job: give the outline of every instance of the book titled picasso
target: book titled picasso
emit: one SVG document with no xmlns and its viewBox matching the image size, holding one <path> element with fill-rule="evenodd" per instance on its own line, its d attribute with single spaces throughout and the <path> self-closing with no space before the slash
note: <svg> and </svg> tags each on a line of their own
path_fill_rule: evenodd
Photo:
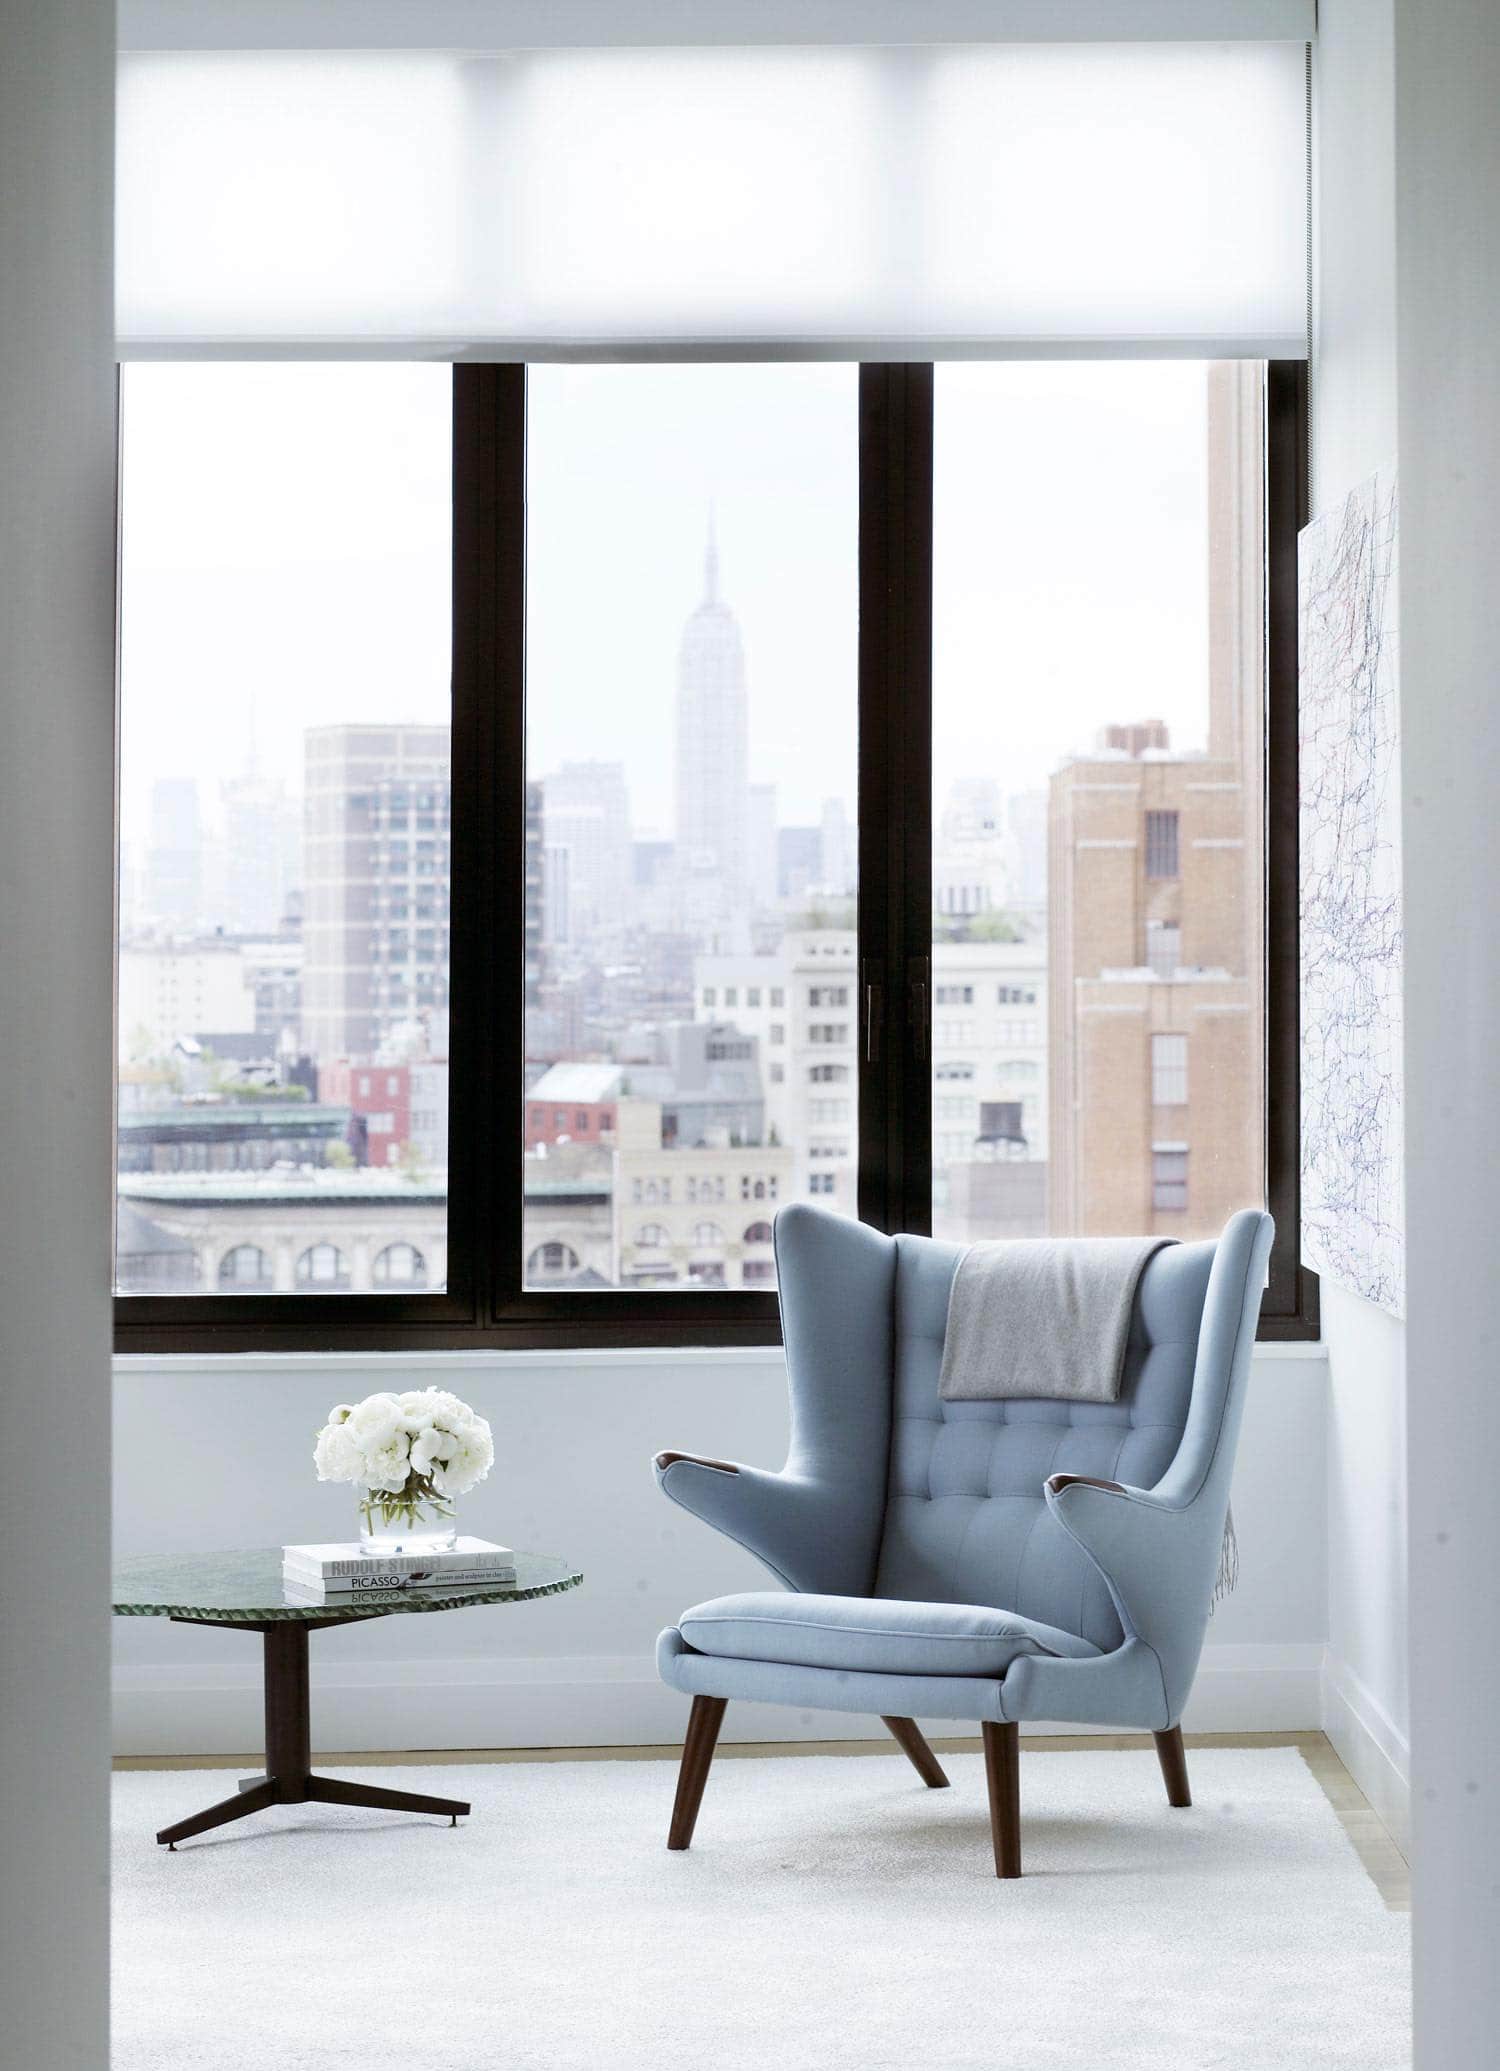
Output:
<svg viewBox="0 0 1500 2071">
<path fill-rule="evenodd" d="M 407 1589 L 502 1586 L 517 1580 L 513 1550 L 475 1537 L 460 1536 L 449 1551 L 372 1558 L 362 1552 L 358 1542 L 317 1545 L 292 1545 L 283 1547 L 283 1583 L 288 1595 L 303 1601 L 325 1601 Z"/>
</svg>

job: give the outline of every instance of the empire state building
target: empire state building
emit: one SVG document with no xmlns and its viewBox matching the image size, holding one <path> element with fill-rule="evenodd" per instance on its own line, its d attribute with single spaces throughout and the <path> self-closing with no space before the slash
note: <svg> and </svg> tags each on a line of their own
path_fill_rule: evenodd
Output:
<svg viewBox="0 0 1500 2071">
<path fill-rule="evenodd" d="M 679 654 L 676 726 L 676 851 L 686 921 L 721 929 L 726 922 L 748 921 L 748 719 L 744 647 L 737 620 L 720 598 L 717 544 L 711 524 L 705 564 L 704 597 L 685 626 Z"/>
</svg>

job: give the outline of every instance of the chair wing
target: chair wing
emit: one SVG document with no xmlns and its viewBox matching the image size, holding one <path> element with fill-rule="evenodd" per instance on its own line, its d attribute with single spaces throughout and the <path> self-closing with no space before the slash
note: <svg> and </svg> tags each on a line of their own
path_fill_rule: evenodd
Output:
<svg viewBox="0 0 1500 2071">
<path fill-rule="evenodd" d="M 667 1455 L 658 1456 L 656 1475 L 665 1494 L 756 1555 L 777 1579 L 791 1589 L 837 1595 L 867 1595 L 872 1591 L 884 1512 L 891 1417 L 892 1310 L 896 1261 L 895 1242 L 863 1225 L 795 1204 L 780 1211 L 775 1224 L 776 1260 L 791 1399 L 791 1434 L 787 1461 L 781 1472 Z"/>
<path fill-rule="evenodd" d="M 1047 1486 L 1047 1502 L 1054 1515 L 1101 1570 L 1127 1632 L 1150 1645 L 1161 1663 L 1169 1719 L 1176 1720 L 1191 1686 L 1206 1626 L 1265 1274 L 1274 1228 L 1268 1214 L 1245 1210 L 1231 1219 L 1217 1245 L 1201 1322 L 1190 1410 L 1178 1450 L 1166 1473 L 1150 1491 L 1061 1476 Z"/>
</svg>

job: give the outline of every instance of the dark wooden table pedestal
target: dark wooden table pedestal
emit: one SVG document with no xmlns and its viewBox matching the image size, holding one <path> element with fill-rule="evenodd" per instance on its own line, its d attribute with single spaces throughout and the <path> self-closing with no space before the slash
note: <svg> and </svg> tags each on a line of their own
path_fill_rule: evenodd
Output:
<svg viewBox="0 0 1500 2071">
<path fill-rule="evenodd" d="M 257 1632 L 263 1636 L 266 1774 L 241 1781 L 236 1794 L 158 1832 L 157 1841 L 173 1850 L 177 1842 L 278 1804 L 320 1802 L 439 1815 L 454 1823 L 472 1808 L 464 1801 L 354 1783 L 311 1772 L 308 1633 L 359 1621 L 341 1617 L 254 1622 L 201 1617 L 176 1619 L 172 1622 L 217 1626 L 231 1630 Z"/>
</svg>

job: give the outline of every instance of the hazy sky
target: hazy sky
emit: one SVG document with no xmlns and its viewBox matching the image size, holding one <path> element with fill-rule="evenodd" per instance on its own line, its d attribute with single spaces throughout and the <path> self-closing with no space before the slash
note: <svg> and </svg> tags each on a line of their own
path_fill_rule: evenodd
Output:
<svg viewBox="0 0 1500 2071">
<path fill-rule="evenodd" d="M 450 371 L 440 366 L 164 364 L 127 368 L 124 405 L 123 807 L 127 840 L 145 842 L 151 779 L 194 775 L 211 818 L 221 780 L 246 769 L 253 737 L 261 768 L 299 788 L 303 727 L 329 721 L 445 718 L 448 696 Z M 739 618 L 748 654 L 752 780 L 776 783 L 782 823 L 813 820 L 827 794 L 854 804 L 857 502 L 856 370 L 847 366 L 540 367 L 531 374 L 528 709 L 533 773 L 585 756 L 624 760 L 636 826 L 670 833 L 676 657 L 684 621 L 700 598 L 709 506 L 717 513 L 722 593 Z M 935 604 L 936 778 L 939 799 L 955 775 L 993 775 L 1006 790 L 1029 788 L 1108 719 L 1163 716 L 1179 746 L 1202 745 L 1206 721 L 1204 368 L 1187 363 L 1062 364 L 957 365 L 938 369 Z"/>
</svg>

